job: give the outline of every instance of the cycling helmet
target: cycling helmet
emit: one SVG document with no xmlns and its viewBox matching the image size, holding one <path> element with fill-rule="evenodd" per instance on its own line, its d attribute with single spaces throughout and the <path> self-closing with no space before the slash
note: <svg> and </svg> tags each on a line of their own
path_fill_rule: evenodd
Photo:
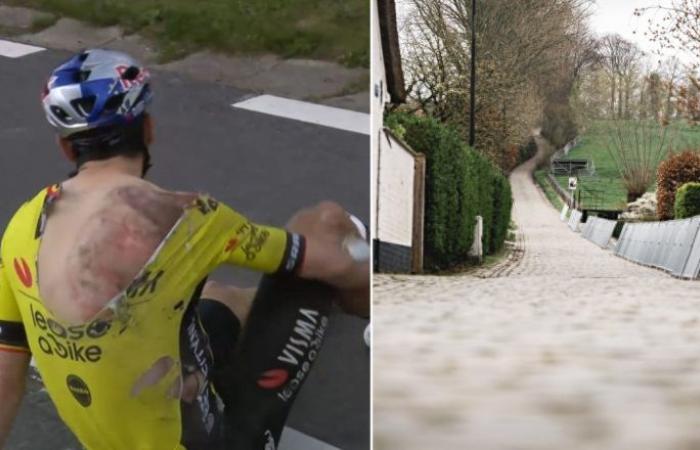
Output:
<svg viewBox="0 0 700 450">
<path fill-rule="evenodd" d="M 152 98 L 149 72 L 135 60 L 126 54 L 115 51 L 99 49 L 90 49 L 76 55 L 53 71 L 44 89 L 42 97 L 43 106 L 48 120 L 61 136 L 66 138 L 81 132 L 103 128 L 117 129 L 124 125 L 132 123 L 143 115 Z"/>
</svg>

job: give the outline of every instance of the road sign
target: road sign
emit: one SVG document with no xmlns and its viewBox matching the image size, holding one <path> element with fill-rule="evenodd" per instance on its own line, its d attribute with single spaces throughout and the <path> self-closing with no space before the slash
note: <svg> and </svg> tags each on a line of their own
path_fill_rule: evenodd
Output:
<svg viewBox="0 0 700 450">
<path fill-rule="evenodd" d="M 573 190 L 572 191 L 576 190 L 577 186 L 577 178 L 575 177 L 569 177 L 568 186 L 569 186 L 569 190 Z"/>
</svg>

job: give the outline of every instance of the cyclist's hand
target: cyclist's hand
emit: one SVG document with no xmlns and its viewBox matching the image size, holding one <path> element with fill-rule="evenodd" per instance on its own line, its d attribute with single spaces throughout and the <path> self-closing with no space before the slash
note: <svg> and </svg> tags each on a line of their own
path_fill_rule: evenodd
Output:
<svg viewBox="0 0 700 450">
<path fill-rule="evenodd" d="M 330 202 L 322 202 L 316 206 L 302 210 L 293 217 L 287 226 L 290 231 L 301 234 L 306 237 L 306 249 L 299 275 L 304 278 L 320 280 L 343 290 L 341 305 L 350 312 L 361 315 L 368 315 L 369 301 L 370 268 L 368 259 L 361 256 L 363 252 L 352 251 L 352 247 L 361 238 L 355 225 L 346 211 L 337 204 Z"/>
</svg>

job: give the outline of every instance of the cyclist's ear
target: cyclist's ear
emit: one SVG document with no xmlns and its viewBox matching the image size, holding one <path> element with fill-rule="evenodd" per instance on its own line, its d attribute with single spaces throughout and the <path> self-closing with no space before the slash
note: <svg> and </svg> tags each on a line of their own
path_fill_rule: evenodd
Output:
<svg viewBox="0 0 700 450">
<path fill-rule="evenodd" d="M 72 143 L 66 139 L 61 137 L 57 137 L 58 143 L 67 159 L 74 163 L 77 159 L 77 154 L 73 148 Z"/>
<path fill-rule="evenodd" d="M 154 139 L 153 122 L 152 118 L 149 113 L 144 113 L 144 120 L 143 124 L 144 128 L 144 142 L 147 147 L 151 145 Z"/>
</svg>

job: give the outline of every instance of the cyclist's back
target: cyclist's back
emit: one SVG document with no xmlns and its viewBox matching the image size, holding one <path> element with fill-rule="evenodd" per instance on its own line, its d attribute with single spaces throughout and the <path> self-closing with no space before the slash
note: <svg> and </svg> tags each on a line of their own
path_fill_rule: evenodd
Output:
<svg viewBox="0 0 700 450">
<path fill-rule="evenodd" d="M 62 183 L 60 201 L 53 202 L 44 227 L 37 267 L 41 276 L 40 293 L 45 304 L 58 318 L 68 323 L 82 323 L 96 316 L 114 296 L 128 287 L 184 211 L 185 204 L 193 202 L 195 195 L 168 193 L 137 177 L 115 174 L 105 177 L 103 173 L 99 178 L 82 177 Z"/>
</svg>

